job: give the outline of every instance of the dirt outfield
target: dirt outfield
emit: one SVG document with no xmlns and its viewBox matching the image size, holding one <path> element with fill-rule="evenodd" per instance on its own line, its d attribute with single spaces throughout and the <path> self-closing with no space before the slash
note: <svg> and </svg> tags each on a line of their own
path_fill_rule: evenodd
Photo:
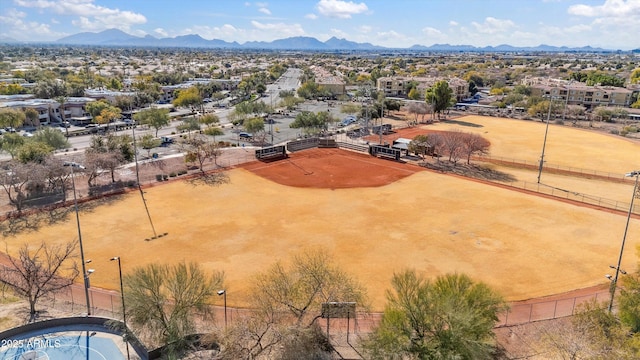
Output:
<svg viewBox="0 0 640 360">
<path fill-rule="evenodd" d="M 601 284 L 610 264 L 617 260 L 626 216 L 573 205 L 432 171 L 344 150 L 318 149 L 293 153 L 289 159 L 270 163 L 255 162 L 227 172 L 230 182 L 216 187 L 198 186 L 179 180 L 146 189 L 149 208 L 157 231 L 169 235 L 152 241 L 146 241 L 152 234 L 139 193 L 132 192 L 80 215 L 86 255 L 95 271 L 91 276 L 92 285 L 117 289 L 117 267 L 107 259 L 121 255 L 124 273 L 133 267 L 154 262 L 196 261 L 208 269 L 225 271 L 230 305 L 243 305 L 250 277 L 275 263 L 308 248 L 323 248 L 330 251 L 339 265 L 366 285 L 375 309 L 381 311 L 392 272 L 412 267 L 430 277 L 450 272 L 466 273 L 495 287 L 510 300 L 525 299 Z M 562 140 L 550 136 L 549 156 L 585 168 L 593 168 L 622 173 L 639 167 L 640 146 L 621 138 L 575 130 Z M 457 123 L 430 125 L 424 129 L 455 129 L 481 131 L 494 145 L 491 153 L 536 159 L 544 128 L 540 123 L 466 116 Z M 6 239 L 11 253 L 24 241 L 36 242 L 42 239 L 59 242 L 77 238 L 75 218 L 70 216 L 66 221 L 29 233 Z M 640 221 L 632 220 L 622 267 L 633 270 L 637 262 L 636 247 L 640 242 Z M 597 185 L 565 183 L 570 178 L 544 174 L 544 180 L 560 186 L 581 186 L 596 191 Z M 619 184 L 608 189 L 622 199 L 631 196 L 630 184 Z M 572 129 L 552 127 L 549 132 L 556 135 Z M 514 131 L 514 143 L 499 139 Z M 531 172 L 519 172 L 517 177 L 536 178 Z M 582 142 L 589 145 L 579 150 L 573 147 Z"/>
</svg>

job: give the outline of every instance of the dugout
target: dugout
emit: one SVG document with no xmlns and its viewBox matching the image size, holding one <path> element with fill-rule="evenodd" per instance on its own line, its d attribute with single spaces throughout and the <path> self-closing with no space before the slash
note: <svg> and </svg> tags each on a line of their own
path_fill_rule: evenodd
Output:
<svg viewBox="0 0 640 360">
<path fill-rule="evenodd" d="M 393 160 L 400 161 L 401 151 L 397 149 L 392 148 L 388 145 L 369 145 L 369 152 L 372 156 L 388 158 Z"/>
<path fill-rule="evenodd" d="M 255 150 L 255 156 L 257 160 L 263 161 L 276 160 L 288 157 L 285 146 L 283 145 L 276 145 Z"/>
</svg>

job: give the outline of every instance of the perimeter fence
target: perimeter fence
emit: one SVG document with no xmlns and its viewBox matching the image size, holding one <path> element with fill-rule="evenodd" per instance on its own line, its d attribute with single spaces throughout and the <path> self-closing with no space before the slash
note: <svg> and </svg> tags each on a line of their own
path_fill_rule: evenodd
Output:
<svg viewBox="0 0 640 360">
<path fill-rule="evenodd" d="M 499 320 L 496 327 L 507 327 L 545 320 L 549 320 L 571 316 L 577 313 L 582 305 L 591 301 L 604 302 L 610 300 L 610 293 L 606 290 L 595 290 L 588 294 L 558 299 L 534 301 L 521 301 L 509 303 L 509 309 L 499 315 Z M 71 315 L 86 315 L 87 311 L 85 289 L 80 285 L 74 285 L 50 296 L 42 302 L 41 306 L 47 307 Z M 95 288 L 89 288 L 89 295 L 91 315 L 102 316 L 118 319 L 122 319 L 121 305 L 122 301 L 120 292 Z M 348 328 L 353 333 L 368 333 L 377 326 L 382 317 L 382 313 L 369 313 L 362 311 L 358 311 L 354 319 L 330 319 L 329 323 L 330 331 L 339 332 L 346 332 Z M 225 325 L 225 310 L 228 323 L 232 323 L 242 317 L 251 316 L 251 309 L 229 307 L 225 308 L 220 304 L 211 304 L 208 314 L 196 314 L 198 321 L 221 328 Z"/>
</svg>

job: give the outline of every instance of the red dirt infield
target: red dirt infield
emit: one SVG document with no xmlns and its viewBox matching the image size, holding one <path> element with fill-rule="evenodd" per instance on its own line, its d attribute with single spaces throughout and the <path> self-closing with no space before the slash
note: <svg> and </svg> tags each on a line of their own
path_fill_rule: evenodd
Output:
<svg viewBox="0 0 640 360">
<path fill-rule="evenodd" d="M 346 150 L 326 148 L 320 149 L 316 148 L 293 153 L 286 159 L 270 162 L 252 162 L 238 166 L 250 171 L 259 176 L 283 185 L 307 188 L 320 188 L 337 189 L 367 187 L 377 187 L 389 184 L 413 174 L 425 170 L 420 167 L 394 161 L 376 158 L 369 155 Z"/>
</svg>

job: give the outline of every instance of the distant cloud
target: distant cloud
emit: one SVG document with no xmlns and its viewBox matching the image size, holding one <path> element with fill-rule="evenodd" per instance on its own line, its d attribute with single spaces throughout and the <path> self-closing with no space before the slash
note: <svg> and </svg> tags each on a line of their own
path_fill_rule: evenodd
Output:
<svg viewBox="0 0 640 360">
<path fill-rule="evenodd" d="M 308 19 L 314 20 L 318 18 L 318 16 L 317 15 L 313 13 L 308 13 L 310 14 L 306 14 L 304 17 Z"/>
<path fill-rule="evenodd" d="M 271 23 L 261 23 L 255 20 L 251 22 L 252 26 L 257 29 L 263 31 L 268 31 L 270 36 L 273 38 L 284 37 L 300 36 L 305 34 L 305 31 L 303 30 L 301 25 L 297 24 Z"/>
<path fill-rule="evenodd" d="M 515 28 L 515 24 L 510 20 L 504 20 L 498 19 L 491 17 L 486 17 L 484 23 L 471 22 L 472 24 L 478 32 L 485 34 L 494 34 L 503 33 L 512 29 Z"/>
<path fill-rule="evenodd" d="M 422 29 L 422 33 L 427 36 L 432 37 L 437 36 L 441 36 L 442 34 L 442 32 L 434 28 L 430 27 L 426 27 Z"/>
<path fill-rule="evenodd" d="M 258 9 L 258 11 L 267 15 L 271 15 L 272 14 L 270 10 L 269 9 L 265 7 L 262 7 Z"/>
<path fill-rule="evenodd" d="M 316 8 L 319 13 L 325 16 L 343 19 L 347 19 L 352 17 L 352 15 L 364 13 L 369 10 L 365 3 L 357 3 L 338 0 L 321 0 L 317 3 Z"/>
<path fill-rule="evenodd" d="M 333 27 L 330 31 L 332 35 L 338 38 L 347 38 L 349 35 L 345 32 L 339 29 L 335 29 Z"/>
<path fill-rule="evenodd" d="M 568 8 L 568 13 L 574 15 L 590 17 L 614 17 L 618 18 L 623 17 L 632 17 L 636 18 L 640 16 L 640 1 L 636 0 L 605 0 L 604 5 L 595 6 L 585 5 L 583 4 L 573 5 Z"/>
<path fill-rule="evenodd" d="M 169 36 L 167 32 L 164 29 L 160 28 L 156 28 L 155 30 L 154 28 L 154 33 L 162 37 L 167 37 Z"/>
<path fill-rule="evenodd" d="M 357 30 L 361 33 L 366 34 L 371 32 L 374 29 L 370 26 L 366 25 L 362 25 L 357 28 Z"/>
<path fill-rule="evenodd" d="M 48 24 L 25 21 L 27 14 L 14 8 L 9 8 L 5 10 L 5 15 L 0 15 L 0 26 L 3 30 L 3 35 L 12 37 L 19 40 L 28 39 L 24 36 L 29 36 L 33 37 L 35 35 L 39 37 L 61 37 L 67 34 L 53 32 Z"/>
<path fill-rule="evenodd" d="M 453 21 L 449 21 L 449 25 L 452 26 L 458 26 L 459 24 L 458 22 L 451 20 Z"/>
<path fill-rule="evenodd" d="M 402 43 L 405 39 L 406 41 L 406 36 L 393 30 L 389 30 L 391 31 L 379 32 L 377 33 L 377 37 L 380 41 L 388 44 L 392 44 L 398 42 Z"/>
<path fill-rule="evenodd" d="M 640 32 L 640 0 L 604 0 L 604 4 L 595 6 L 580 4 L 570 6 L 566 11 L 571 15 L 589 18 L 593 18 L 588 28 L 581 29 L 575 27 L 571 30 L 577 31 L 580 30 L 583 37 L 589 32 L 593 33 L 593 38 L 609 39 L 613 39 L 620 44 L 629 44 L 629 46 L 637 46 L 638 42 L 638 35 Z M 601 46 L 610 46 L 608 41 Z"/>
<path fill-rule="evenodd" d="M 146 17 L 142 14 L 110 8 L 94 4 L 94 0 L 61 0 L 57 1 L 35 0 L 14 0 L 14 4 L 18 6 L 31 8 L 46 9 L 51 10 L 60 15 L 77 16 L 79 17 L 71 22 L 72 24 L 86 30 L 101 30 L 111 28 L 118 28 L 124 30 L 128 30 L 132 25 L 143 24 L 147 22 Z"/>
</svg>

